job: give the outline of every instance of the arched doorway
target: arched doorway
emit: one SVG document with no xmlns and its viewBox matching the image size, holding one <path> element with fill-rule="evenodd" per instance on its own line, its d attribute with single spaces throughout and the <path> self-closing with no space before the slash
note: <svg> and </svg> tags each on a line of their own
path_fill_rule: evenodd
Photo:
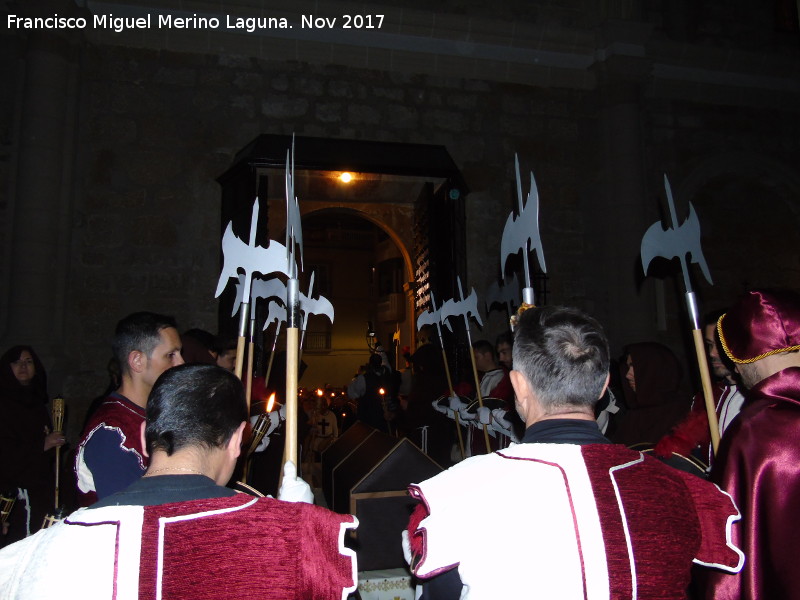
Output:
<svg viewBox="0 0 800 600">
<path fill-rule="evenodd" d="M 369 356 L 367 335 L 370 331 L 395 361 L 396 345 L 392 340 L 398 336 L 400 344 L 413 345 L 408 335 L 413 333 L 413 312 L 409 313 L 406 289 L 412 274 L 408 251 L 395 236 L 361 213 L 349 209 L 327 208 L 305 214 L 302 218 L 305 253 L 305 277 L 315 272 L 315 291 L 329 299 L 335 308 L 335 319 L 332 325 L 325 316 L 311 316 L 308 323 L 303 361 L 308 365 L 302 385 L 313 386 L 332 385 L 336 387 L 346 385 Z"/>
<path fill-rule="evenodd" d="M 399 326 L 400 346 L 414 346 L 416 314 L 429 308 L 431 285 L 442 298 L 454 296 L 455 275 L 465 275 L 465 234 L 463 201 L 468 189 L 444 146 L 261 135 L 238 153 L 234 165 L 218 179 L 222 187 L 221 232 L 232 222 L 234 234 L 243 240 L 249 234 L 254 197 L 261 200 L 255 243 L 265 247 L 272 240 L 283 241 L 286 224 L 285 184 L 287 149 L 294 148 L 294 192 L 299 201 L 304 236 L 306 280 L 300 286 L 304 291 L 310 283 L 311 264 L 316 260 L 315 295 L 325 288 L 341 289 L 341 281 L 351 281 L 360 267 L 373 277 L 372 306 L 366 306 L 358 299 L 337 299 L 335 324 L 327 330 L 317 319 L 309 325 L 310 337 L 303 358 L 307 365 L 316 351 L 325 367 L 308 368 L 301 385 L 347 383 L 356 367 L 367 360 L 366 333 L 369 322 L 385 346 L 391 346 Z M 329 239 L 321 245 L 314 260 L 310 255 L 313 238 L 334 235 L 347 238 L 347 233 L 336 234 L 337 227 L 353 233 L 345 244 L 356 244 L 361 237 L 373 239 L 351 257 L 349 271 L 331 274 L 333 263 Z M 229 315 L 232 290 L 230 285 L 220 298 L 219 331 L 232 332 L 236 325 Z M 340 326 L 340 315 L 348 315 L 343 321 L 351 326 Z M 345 182 L 344 171 L 353 176 Z"/>
</svg>

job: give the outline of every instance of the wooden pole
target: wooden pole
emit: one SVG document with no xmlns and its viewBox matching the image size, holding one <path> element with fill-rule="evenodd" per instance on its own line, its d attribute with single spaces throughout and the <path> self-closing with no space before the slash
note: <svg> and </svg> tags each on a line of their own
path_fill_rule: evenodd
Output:
<svg viewBox="0 0 800 600">
<path fill-rule="evenodd" d="M 254 341 L 255 319 L 251 319 L 250 324 L 250 331 L 248 347 L 248 353 L 246 377 L 246 400 L 248 408 L 248 417 L 250 407 L 252 404 L 252 384 L 254 360 Z"/>
<path fill-rule="evenodd" d="M 243 381 L 243 366 L 245 350 L 245 341 L 249 312 L 249 303 L 242 302 L 241 307 L 239 331 L 239 336 L 237 340 L 237 351 L 235 365 L 235 373 L 238 378 Z M 246 394 L 246 406 L 248 418 L 250 413 L 250 396 Z M 245 292 L 245 297 L 249 299 L 250 291 L 248 288 Z M 252 378 L 249 376 L 248 381 Z"/>
<path fill-rule="evenodd" d="M 265 387 L 269 387 L 269 381 L 273 364 L 275 352 L 275 346 L 273 346 L 268 362 L 268 364 L 265 376 Z"/>
<path fill-rule="evenodd" d="M 58 508 L 59 504 L 60 468 L 60 446 L 57 446 L 55 450 L 55 495 L 54 499 L 55 503 L 55 508 Z"/>
<path fill-rule="evenodd" d="M 706 406 L 713 452 L 716 456 L 720 435 L 715 403 L 712 390 L 710 377 L 702 333 L 699 326 L 697 302 L 694 292 L 690 288 L 690 281 L 688 275 L 688 267 L 685 256 L 681 256 L 681 263 L 684 276 L 684 280 L 687 290 L 685 297 L 689 317 L 693 328 L 692 332 L 696 356 L 701 378 L 701 383 Z M 674 214 L 674 208 L 670 201 L 670 209 Z M 673 213 L 673 223 L 678 223 Z"/>
<path fill-rule="evenodd" d="M 235 366 L 235 374 L 241 379 L 242 377 L 244 360 L 245 350 L 245 345 L 246 341 L 244 336 L 240 336 L 237 340 L 237 354 Z"/>
<path fill-rule="evenodd" d="M 459 445 L 461 456 L 463 460 L 466 457 L 465 450 L 458 412 L 455 410 L 454 415 L 455 423 Z M 445 350 L 443 346 L 442 353 L 443 361 L 450 394 L 452 398 L 455 394 Z"/>
<path fill-rule="evenodd" d="M 243 372 L 243 365 L 245 353 L 246 331 L 249 313 L 249 303 L 245 302 L 242 302 L 240 310 L 240 318 L 239 333 L 237 341 L 237 352 L 235 366 L 235 374 L 241 381 Z M 245 297 L 249 299 L 250 290 L 245 290 Z M 248 405 L 248 412 L 249 410 L 249 403 Z"/>
<path fill-rule="evenodd" d="M 298 420 L 298 400 L 297 393 L 299 357 L 300 315 L 299 283 L 296 278 L 290 278 L 287 283 L 287 316 L 286 367 L 286 387 L 285 408 L 286 415 L 284 456 L 282 465 L 285 466 L 287 461 L 292 461 L 299 471 L 297 430 Z"/>
<path fill-rule="evenodd" d="M 265 387 L 269 388 L 269 384 L 277 343 L 281 326 L 281 322 L 279 319 L 276 323 L 276 327 L 275 331 L 272 345 L 265 376 Z"/>
<path fill-rule="evenodd" d="M 52 413 L 54 429 L 54 433 L 61 433 L 63 429 L 63 425 L 65 409 L 65 404 L 63 398 L 58 397 L 53 399 Z M 59 493 L 60 483 L 60 446 L 56 446 L 55 451 L 55 495 L 54 499 L 55 503 L 54 510 L 58 510 L 60 503 Z"/>
<path fill-rule="evenodd" d="M 295 327 L 288 327 L 287 333 L 286 380 L 286 396 L 285 400 L 286 416 L 285 445 L 283 461 L 284 466 L 287 461 L 291 461 L 298 466 L 297 457 L 298 452 L 297 435 L 298 409 L 297 388 L 299 329 Z"/>
<path fill-rule="evenodd" d="M 480 408 L 483 408 L 483 401 L 475 358 L 471 342 L 471 338 L 470 337 L 469 350 L 472 366 L 476 388 L 476 395 Z M 488 454 L 492 453 L 488 432 L 486 424 L 482 425 L 486 448 Z"/>
<path fill-rule="evenodd" d="M 692 334 L 700 373 L 703 392 L 709 424 L 713 452 L 715 456 L 718 449 L 720 437 L 719 425 L 718 421 L 710 376 L 707 361 L 701 329 L 693 329 Z"/>
</svg>

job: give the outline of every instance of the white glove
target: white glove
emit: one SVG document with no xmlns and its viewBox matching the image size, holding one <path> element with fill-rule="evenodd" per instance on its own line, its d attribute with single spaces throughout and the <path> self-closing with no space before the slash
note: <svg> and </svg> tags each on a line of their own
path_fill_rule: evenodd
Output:
<svg viewBox="0 0 800 600">
<path fill-rule="evenodd" d="M 286 409 L 285 404 L 280 406 L 280 408 L 278 412 L 280 419 L 281 420 L 285 421 L 286 417 Z"/>
<path fill-rule="evenodd" d="M 450 411 L 446 403 L 440 403 L 440 399 L 432 401 L 432 405 L 435 411 L 439 412 L 445 415 L 448 415 Z"/>
<path fill-rule="evenodd" d="M 491 417 L 492 415 L 491 411 L 488 407 L 484 406 L 478 408 L 477 413 L 477 418 L 479 422 L 483 425 L 490 425 L 491 421 Z"/>
<path fill-rule="evenodd" d="M 492 413 L 492 417 L 498 427 L 499 428 L 505 430 L 511 430 L 511 422 L 506 419 L 507 410 L 503 409 L 495 409 Z"/>
<path fill-rule="evenodd" d="M 270 441 L 268 437 L 269 433 L 269 428 L 268 431 L 263 437 L 259 444 L 253 452 L 258 453 L 263 452 L 268 446 Z M 255 427 L 261 415 L 256 415 L 250 417 L 251 426 Z"/>
<path fill-rule="evenodd" d="M 269 435 L 277 428 L 280 423 L 280 418 L 277 412 L 273 410 L 273 412 L 268 413 L 269 424 L 267 430 L 258 446 L 255 448 L 254 453 L 259 453 L 264 451 L 268 446 L 270 442 Z M 250 418 L 251 425 L 255 426 L 259 418 L 259 414 Z"/>
<path fill-rule="evenodd" d="M 265 435 L 260 442 L 258 446 L 254 449 L 253 453 L 259 453 L 264 451 L 269 446 L 270 442 L 270 438 L 266 435 Z"/>
<path fill-rule="evenodd" d="M 463 408 L 467 408 L 467 404 L 462 401 L 456 394 L 449 397 L 449 403 L 450 409 L 455 411 L 459 411 Z"/>
<path fill-rule="evenodd" d="M 470 422 L 475 421 L 476 417 L 476 413 L 472 413 L 467 410 L 467 405 L 463 404 L 458 410 L 459 417 L 462 422 Z"/>
<path fill-rule="evenodd" d="M 278 494 L 278 499 L 287 502 L 301 502 L 310 504 L 314 503 L 313 493 L 307 482 L 297 476 L 296 465 L 291 461 L 287 461 L 284 466 L 283 473 L 283 477 Z"/>
<path fill-rule="evenodd" d="M 268 414 L 270 420 L 270 424 L 265 435 L 265 437 L 269 436 L 279 426 L 281 419 L 282 421 L 279 411 L 273 411 Z"/>
<path fill-rule="evenodd" d="M 492 413 L 493 420 L 492 425 L 492 429 L 509 437 L 514 443 L 519 443 L 519 440 L 515 434 L 511 422 L 506 419 L 508 412 L 504 409 L 495 409 Z"/>
<path fill-rule="evenodd" d="M 406 563 L 410 566 L 412 562 L 412 555 L 411 551 L 408 530 L 404 528 L 401 534 L 401 542 L 403 554 Z"/>
</svg>

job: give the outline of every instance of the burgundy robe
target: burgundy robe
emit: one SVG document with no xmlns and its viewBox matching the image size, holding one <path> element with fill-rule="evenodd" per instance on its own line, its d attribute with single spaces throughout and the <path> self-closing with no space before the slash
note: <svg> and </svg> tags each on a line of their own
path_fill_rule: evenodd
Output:
<svg viewBox="0 0 800 600">
<path fill-rule="evenodd" d="M 749 391 L 738 418 L 733 421 L 721 442 L 711 478 L 732 496 L 742 514 L 742 520 L 733 524 L 733 542 L 746 553 L 744 569 L 737 575 L 714 572 L 707 582 L 706 597 L 718 600 L 800 598 L 800 578 L 797 574 L 797 558 L 800 554 L 800 538 L 795 524 L 800 513 L 800 368 L 792 367 L 783 370 L 761 381 Z"/>
<path fill-rule="evenodd" d="M 237 494 L 233 497 L 213 498 L 142 507 L 129 505 L 82 509 L 53 526 L 0 551 L 0 597 L 21 600 L 56 598 L 91 600 L 243 600 L 345 600 L 358 584 L 355 552 L 345 547 L 346 532 L 357 524 L 355 518 L 312 505 Z"/>
</svg>

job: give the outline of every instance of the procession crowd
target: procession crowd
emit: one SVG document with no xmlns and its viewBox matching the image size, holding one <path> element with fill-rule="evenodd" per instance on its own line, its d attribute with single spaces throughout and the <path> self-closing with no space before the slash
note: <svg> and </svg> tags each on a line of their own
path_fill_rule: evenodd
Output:
<svg viewBox="0 0 800 600">
<path fill-rule="evenodd" d="M 799 598 L 800 584 L 791 564 L 798 538 L 790 524 L 800 503 L 797 439 L 800 429 L 800 295 L 784 290 L 754 290 L 735 300 L 728 310 L 708 315 L 702 330 L 711 385 L 695 394 L 677 356 L 666 346 L 650 341 L 633 343 L 614 361 L 603 326 L 577 308 L 533 307 L 519 313 L 513 332 L 470 344 L 455 363 L 475 366 L 452 373 L 432 330 L 420 330 L 418 347 L 403 349 L 402 363 L 377 347 L 347 386 L 301 391 L 298 425 L 301 465 L 288 462 L 257 485 L 258 469 L 248 481 L 277 498 L 244 494 L 236 487 L 260 413 L 269 415 L 254 457 L 276 450 L 269 437 L 285 426 L 281 377 L 253 379 L 251 411 L 240 379 L 233 375 L 237 345 L 196 329 L 180 333 L 173 317 L 138 312 L 121 319 L 114 333 L 109 388 L 90 406 L 80 439 L 67 441 L 53 420 L 45 368 L 32 346 L 12 346 L 0 359 L 0 491 L 3 497 L 0 598 L 84 597 L 161 597 L 184 598 L 344 598 L 357 592 L 357 560 L 346 539 L 358 520 L 313 504 L 321 454 L 356 421 L 414 443 L 447 470 L 408 489 L 418 504 L 398 539 L 425 598 Z M 477 507 L 501 507 L 497 521 L 471 527 Z M 270 564 L 270 577 L 252 576 L 257 563 Z M 268 408 L 264 400 L 274 391 L 279 400 Z"/>
</svg>

